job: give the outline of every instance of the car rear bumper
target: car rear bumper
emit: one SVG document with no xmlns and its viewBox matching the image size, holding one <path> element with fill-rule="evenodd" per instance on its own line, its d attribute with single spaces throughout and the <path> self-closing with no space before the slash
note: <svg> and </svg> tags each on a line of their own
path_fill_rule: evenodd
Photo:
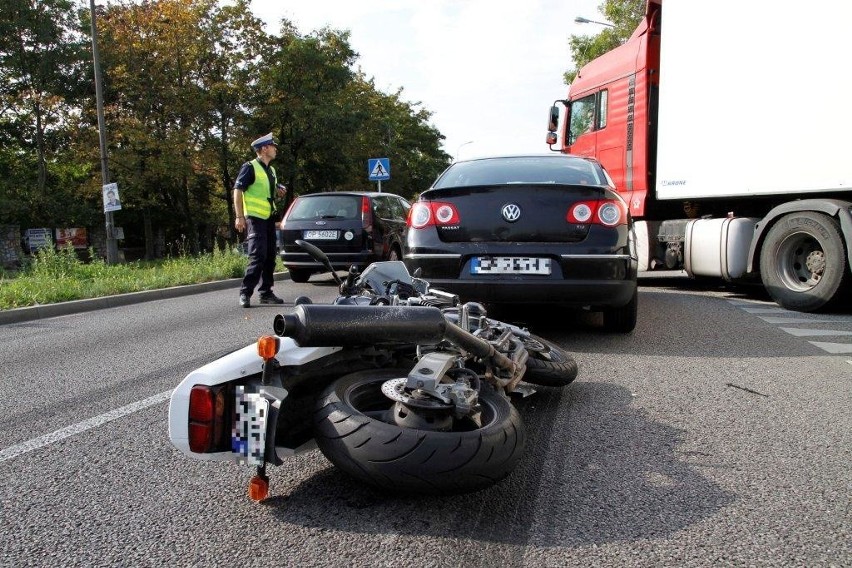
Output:
<svg viewBox="0 0 852 568">
<path fill-rule="evenodd" d="M 432 286 L 458 294 L 465 301 L 528 303 L 556 303 L 567 306 L 600 308 L 619 307 L 626 305 L 632 298 L 637 286 L 638 261 L 627 254 L 596 254 L 552 255 L 552 271 L 550 275 L 520 275 L 512 274 L 486 275 L 470 273 L 470 262 L 473 255 L 447 254 L 424 254 L 412 253 L 406 255 L 404 260 L 410 272 L 420 268 L 424 279 L 428 280 Z"/>
<path fill-rule="evenodd" d="M 370 251 L 363 251 L 359 252 L 325 253 L 336 270 L 347 270 L 352 264 L 357 265 L 360 269 L 379 259 Z M 282 252 L 281 256 L 283 263 L 286 268 L 324 270 L 323 265 L 314 260 L 309 254 L 300 252 Z"/>
</svg>

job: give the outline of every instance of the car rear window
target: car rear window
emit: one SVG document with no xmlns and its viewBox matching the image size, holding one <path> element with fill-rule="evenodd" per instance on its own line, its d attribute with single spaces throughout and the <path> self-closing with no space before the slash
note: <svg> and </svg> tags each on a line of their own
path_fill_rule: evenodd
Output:
<svg viewBox="0 0 852 568">
<path fill-rule="evenodd" d="M 334 219 L 360 219 L 361 196 L 351 195 L 317 195 L 315 196 L 304 196 L 297 198 L 287 218 L 289 220 Z"/>
<path fill-rule="evenodd" d="M 434 184 L 434 188 L 475 186 L 482 185 L 526 184 L 607 185 L 599 169 L 592 163 L 587 160 L 555 157 L 515 157 L 484 159 L 457 163 L 450 166 Z"/>
</svg>

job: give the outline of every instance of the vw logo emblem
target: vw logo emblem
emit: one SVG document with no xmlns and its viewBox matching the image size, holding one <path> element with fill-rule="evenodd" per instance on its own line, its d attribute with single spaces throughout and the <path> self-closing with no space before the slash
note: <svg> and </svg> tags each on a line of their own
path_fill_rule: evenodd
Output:
<svg viewBox="0 0 852 568">
<path fill-rule="evenodd" d="M 508 203 L 501 208 L 501 213 L 504 219 L 509 222 L 513 222 L 517 221 L 520 217 L 521 213 L 520 207 L 516 204 L 512 203 Z"/>
</svg>

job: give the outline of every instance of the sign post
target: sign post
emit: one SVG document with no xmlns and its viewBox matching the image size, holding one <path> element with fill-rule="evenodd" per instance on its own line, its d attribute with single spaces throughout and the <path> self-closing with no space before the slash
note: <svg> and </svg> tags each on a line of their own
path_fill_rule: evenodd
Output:
<svg viewBox="0 0 852 568">
<path fill-rule="evenodd" d="M 106 189 L 109 184 L 109 174 L 107 158 L 105 123 L 103 104 L 102 82 L 97 37 L 96 12 L 94 0 L 90 0 L 92 48 L 96 98 L 96 108 L 97 112 L 102 176 L 105 197 L 106 201 Z M 118 262 L 118 250 L 113 228 L 114 226 L 113 211 L 121 208 L 108 209 L 105 202 L 106 259 L 108 264 L 114 264 Z"/>
<path fill-rule="evenodd" d="M 368 181 L 377 181 L 378 187 L 378 192 L 381 192 L 381 181 L 390 179 L 390 173 L 389 158 L 372 158 L 368 160 Z"/>
</svg>

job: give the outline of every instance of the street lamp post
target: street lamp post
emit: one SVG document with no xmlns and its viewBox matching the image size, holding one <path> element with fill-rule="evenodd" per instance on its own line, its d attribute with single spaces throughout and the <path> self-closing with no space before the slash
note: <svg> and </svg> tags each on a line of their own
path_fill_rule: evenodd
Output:
<svg viewBox="0 0 852 568">
<path fill-rule="evenodd" d="M 102 175 L 103 186 L 109 184 L 109 174 L 107 158 L 105 120 L 104 116 L 102 84 L 97 37 L 96 14 L 94 0 L 90 0 L 92 45 L 96 100 Z M 114 232 L 113 211 L 105 211 L 105 218 L 107 264 L 115 264 L 118 260 L 117 243 Z"/>
<path fill-rule="evenodd" d="M 615 28 L 615 25 L 611 23 L 592 20 L 586 18 L 581 16 L 577 16 L 574 21 L 582 24 L 591 23 L 605 26 Z"/>
</svg>

